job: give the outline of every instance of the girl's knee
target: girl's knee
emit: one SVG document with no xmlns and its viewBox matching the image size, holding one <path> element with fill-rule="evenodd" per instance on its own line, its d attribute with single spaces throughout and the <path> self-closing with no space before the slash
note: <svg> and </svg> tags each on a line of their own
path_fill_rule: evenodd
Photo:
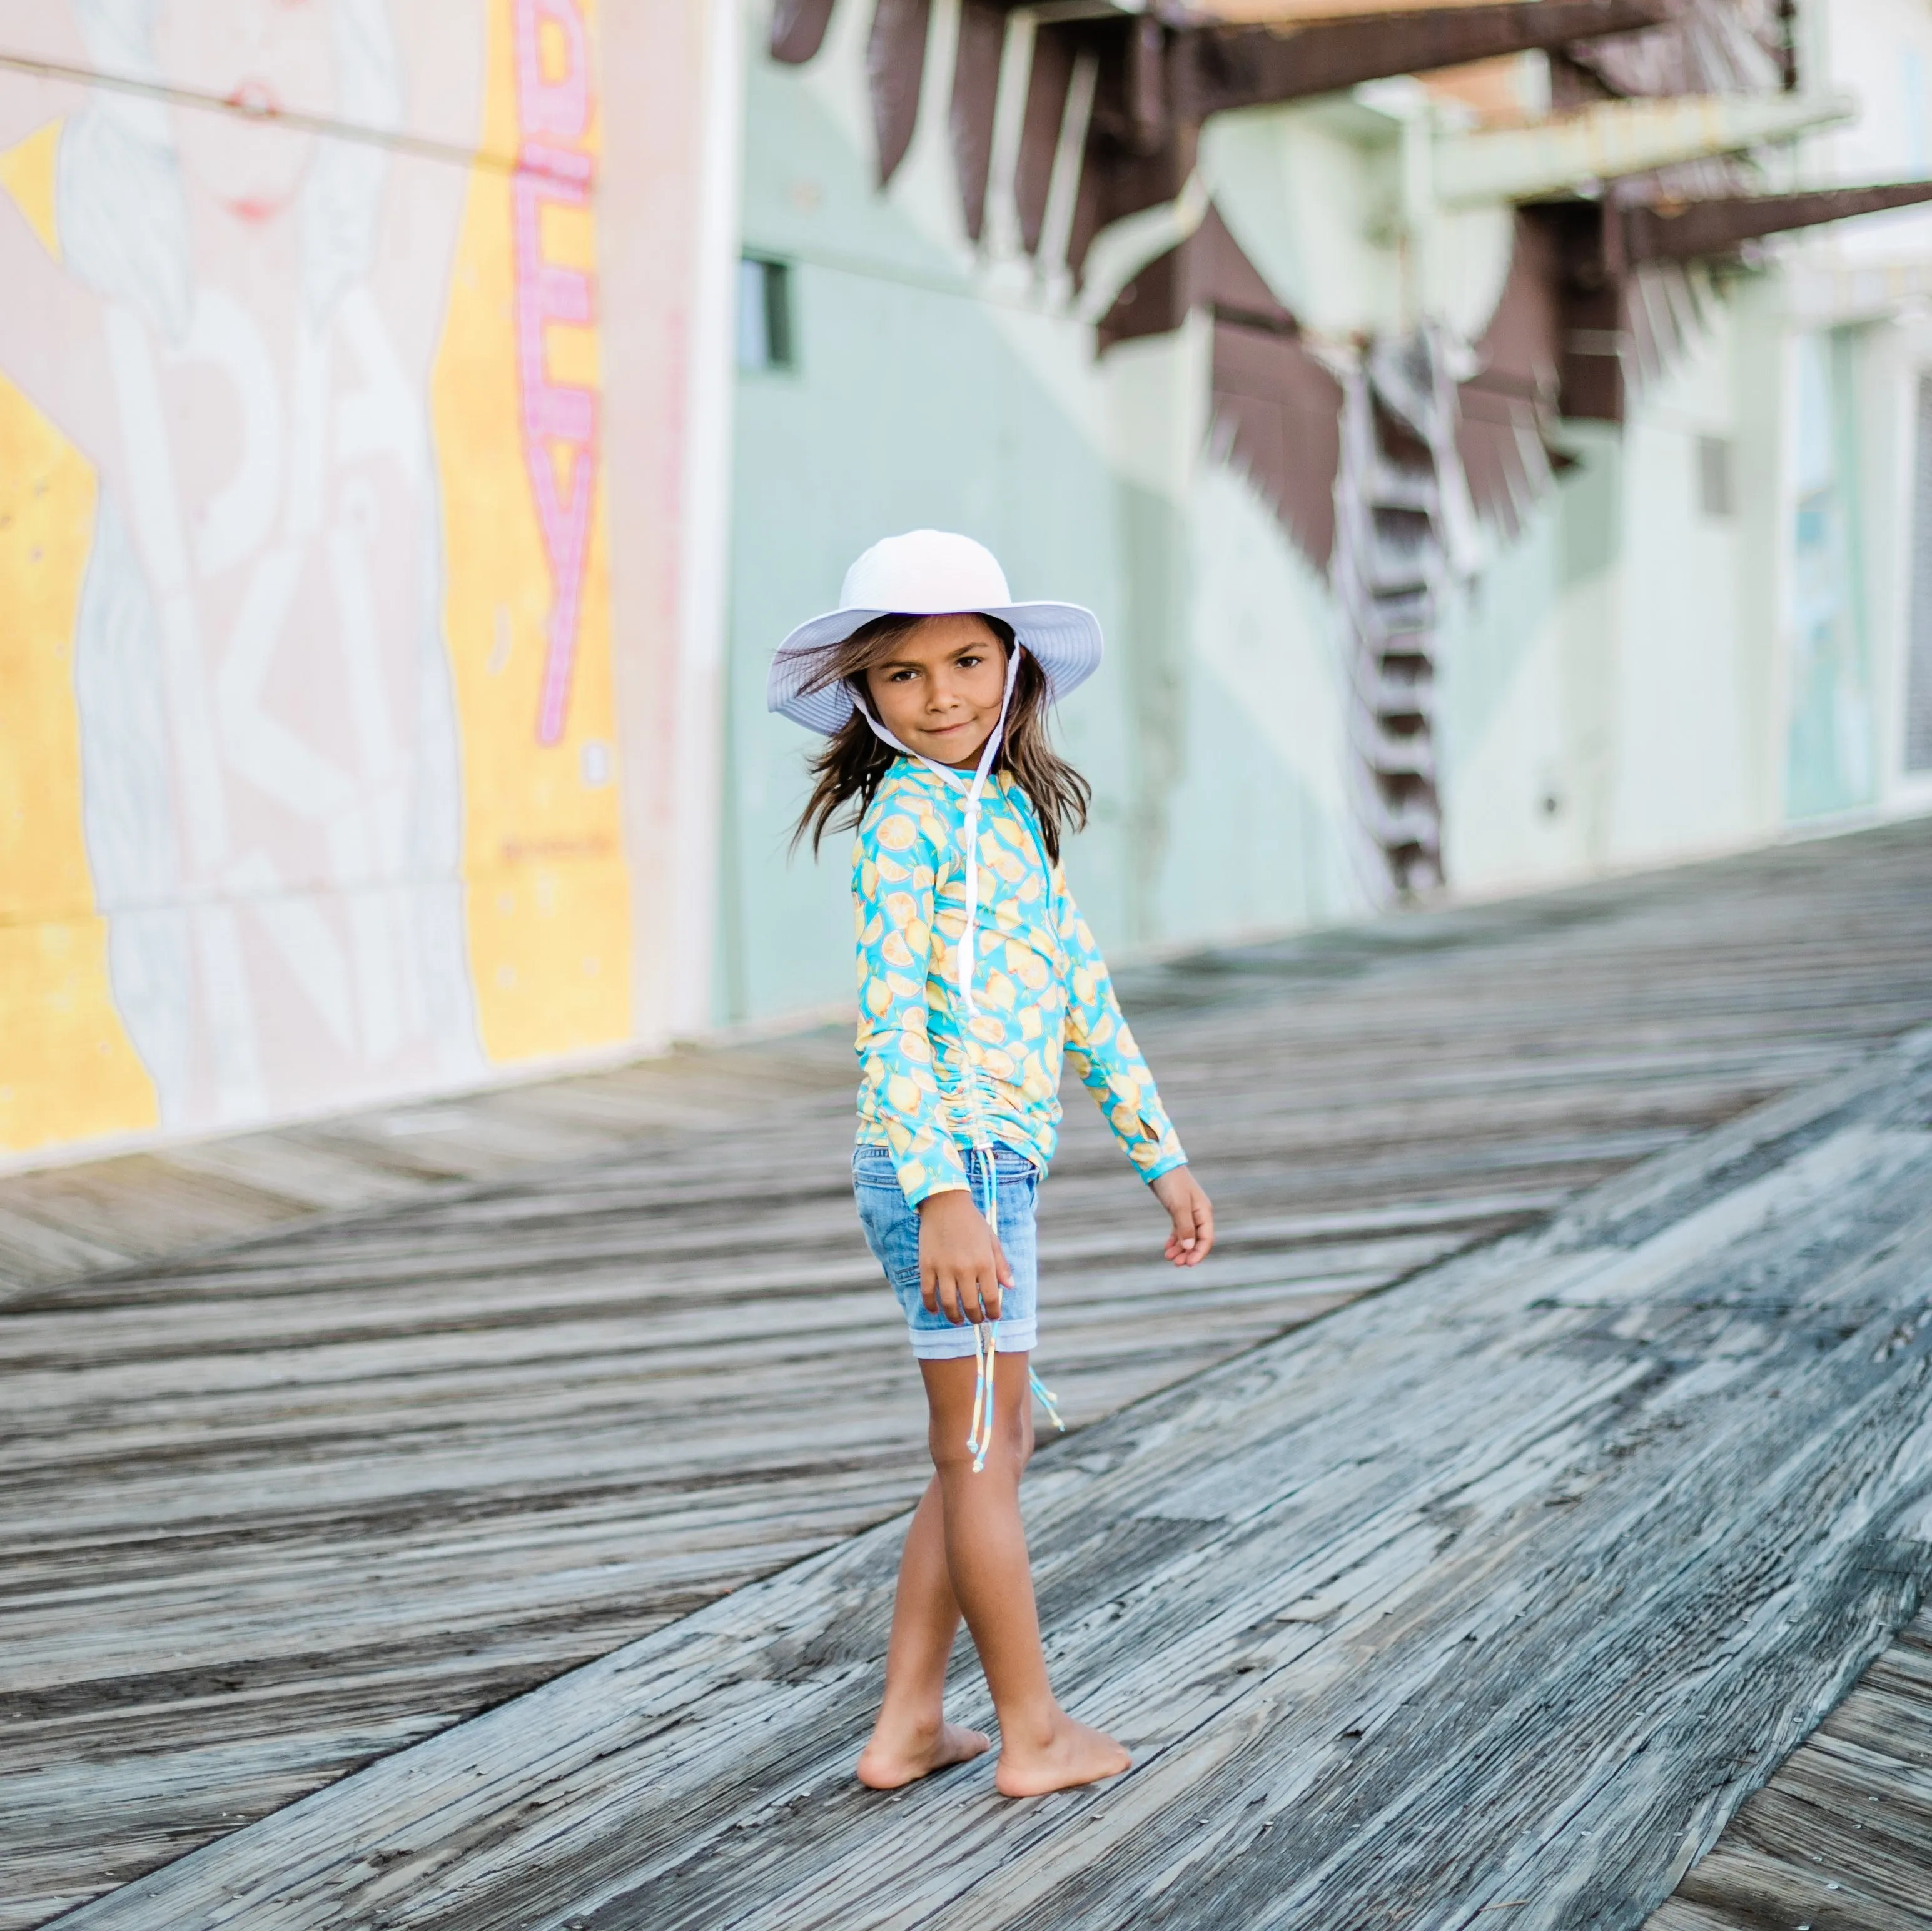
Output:
<svg viewBox="0 0 1932 1931">
<path fill-rule="evenodd" d="M 1031 1414 L 1025 1407 L 1009 1411 L 1003 1407 L 995 1415 L 985 1456 L 986 1468 L 997 1465 L 1018 1472 L 1028 1465 L 1036 1444 Z M 928 1452 L 935 1468 L 942 1477 L 959 1469 L 970 1470 L 977 1458 L 963 1428 L 946 1427 L 935 1416 L 928 1427 Z"/>
</svg>

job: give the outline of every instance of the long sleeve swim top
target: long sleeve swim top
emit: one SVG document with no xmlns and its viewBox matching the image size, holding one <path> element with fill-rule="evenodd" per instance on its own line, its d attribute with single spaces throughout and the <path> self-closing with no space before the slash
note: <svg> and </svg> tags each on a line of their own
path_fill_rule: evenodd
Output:
<svg viewBox="0 0 1932 1931">
<path fill-rule="evenodd" d="M 976 1013 L 968 1017 L 958 997 L 955 950 L 965 928 L 963 802 L 958 792 L 915 760 L 902 757 L 887 773 L 860 826 L 853 865 L 859 989 L 859 1143 L 888 1147 L 908 1202 L 968 1185 L 959 1150 L 989 1139 L 1018 1150 L 1045 1171 L 1057 1146 L 1063 1054 L 1091 1093 L 1129 1159 L 1149 1182 L 1186 1160 L 1118 1003 L 1106 966 L 1057 865 L 1048 867 L 1031 801 L 1005 772 L 988 780 L 981 802 L 978 842 L 978 959 L 973 982 Z"/>
</svg>

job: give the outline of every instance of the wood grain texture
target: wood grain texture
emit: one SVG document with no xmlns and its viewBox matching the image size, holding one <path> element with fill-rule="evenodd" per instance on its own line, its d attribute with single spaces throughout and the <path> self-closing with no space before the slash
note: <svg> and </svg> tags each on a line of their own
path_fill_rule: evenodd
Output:
<svg viewBox="0 0 1932 1931">
<path fill-rule="evenodd" d="M 1496 1912 L 1537 1931 L 1636 1925 L 1909 1616 L 1931 1573 L 1932 1027 L 1897 1049 L 1607 1181 L 1537 1231 L 1496 1241 L 1138 1404 L 1043 1453 L 1028 1512 L 1045 1631 L 1062 1694 L 1135 1748 L 1136 1771 L 1113 1785 L 1021 1806 L 998 1798 L 986 1761 L 890 1797 L 860 1789 L 849 1775 L 874 1698 L 901 1523 L 849 1540 L 81 1909 L 74 1930 L 358 1924 L 461 1931 L 737 1927 L 1304 1926 L 1472 1925 Z M 1911 1889 L 1906 1859 L 1874 1844 L 1867 1882 L 1895 1912 Z M 1783 1852 L 1804 1831 L 1766 1792 L 1751 1828 Z M 966 1658 L 955 1671 L 962 1713 L 983 1720 L 983 1695 Z"/>
<path fill-rule="evenodd" d="M 1814 1931 L 1886 1931 L 1932 1925 L 1932 1613 L 1922 1613 L 1870 1668 L 1852 1691 L 1739 1811 L 1710 1852 L 1688 1871 L 1675 1895 L 1648 1921 L 1646 1931 L 1698 1931 L 1702 1924 L 1758 1927 L 1809 1924 Z"/>
<path fill-rule="evenodd" d="M 0 1240 L 14 1267 L 0 1315 L 0 1927 L 28 1926 L 895 1516 L 923 1480 L 920 1404 L 893 1310 L 856 1231 L 845 1176 L 853 1078 L 848 1036 L 832 1029 L 234 1141 L 140 1159 L 0 1182 Z M 1837 1075 L 1877 1042 L 1932 1019 L 1932 828 L 1911 825 L 1565 894 L 1177 960 L 1122 975 L 1128 1009 L 1221 1213 L 1224 1246 L 1176 1306 L 1148 1205 L 1077 1091 L 1042 1213 L 1046 1373 L 1084 1424 L 1550 1214 L 1633 1162 L 1706 1146 L 1714 1124 Z M 1883 1188 L 1888 1148 L 1814 1126 L 1823 1152 L 1793 1170 L 1828 1225 L 1832 1189 Z M 1643 1210 L 1682 1240 L 1762 1198 L 1690 1161 L 1708 1197 L 1660 1194 Z M 1168 1519 L 1157 1507 L 1121 1532 L 1128 1548 Z M 289 1176 L 319 1148 L 337 1180 Z"/>
</svg>

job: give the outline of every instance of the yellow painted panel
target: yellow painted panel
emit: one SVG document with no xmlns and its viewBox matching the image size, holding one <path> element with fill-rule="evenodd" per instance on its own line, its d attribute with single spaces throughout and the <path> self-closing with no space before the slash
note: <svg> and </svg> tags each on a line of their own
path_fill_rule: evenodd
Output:
<svg viewBox="0 0 1932 1931">
<path fill-rule="evenodd" d="M 544 260 L 556 265 L 583 270 L 594 269 L 596 262 L 595 218 L 591 208 L 551 204 L 542 208 L 539 216 L 539 235 Z"/>
<path fill-rule="evenodd" d="M 56 119 L 0 155 L 0 183 L 15 200 L 50 253 L 58 258 L 60 253 L 55 208 L 56 161 L 62 123 Z"/>
<path fill-rule="evenodd" d="M 487 1053 L 500 1063 L 614 1043 L 631 1037 L 630 907 L 617 780 L 606 522 L 601 460 L 592 471 L 595 494 L 568 707 L 556 742 L 538 741 L 553 577 L 524 448 L 515 328 L 517 272 L 512 184 L 500 168 L 472 172 L 443 337 L 433 377 L 432 409 L 446 520 L 446 610 L 463 747 L 468 934 L 480 1027 Z M 493 0 L 483 145 L 490 153 L 516 152 L 520 140 L 508 0 Z M 551 381 L 594 385 L 595 346 L 557 358 L 558 337 L 590 331 L 550 330 Z M 556 493 L 567 499 L 568 451 L 539 444 L 538 460 L 566 477 Z M 569 236 L 584 258 L 562 265 L 593 268 L 580 229 Z M 557 50 L 546 43 L 541 62 L 547 79 L 556 77 Z M 595 121 L 579 145 L 596 151 Z"/>
<path fill-rule="evenodd" d="M 96 916 L 75 921 L 0 926 L 0 1148 L 13 1153 L 153 1127 L 159 1120 L 154 1090 L 119 1021 L 108 981 L 106 923 Z"/>
<path fill-rule="evenodd" d="M 550 380 L 562 385 L 596 388 L 600 379 L 599 336 L 594 328 L 569 325 L 551 325 L 546 331 L 546 370 Z"/>
<path fill-rule="evenodd" d="M 97 482 L 90 466 L 18 390 L 0 377 L 0 1147 L 10 1152 L 154 1126 L 158 1117 L 154 1088 L 119 1021 L 107 975 L 106 922 L 96 914 L 82 828 L 79 718 L 73 685 L 72 640 L 80 589 L 92 540 Z"/>
</svg>

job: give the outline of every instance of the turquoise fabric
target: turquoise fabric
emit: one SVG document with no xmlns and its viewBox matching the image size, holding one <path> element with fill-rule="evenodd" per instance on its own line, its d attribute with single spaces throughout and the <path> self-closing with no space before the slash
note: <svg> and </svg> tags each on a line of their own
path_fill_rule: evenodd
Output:
<svg viewBox="0 0 1932 1931">
<path fill-rule="evenodd" d="M 988 778 L 980 807 L 977 1014 L 968 1015 L 958 1000 L 955 950 L 965 928 L 962 798 L 940 775 L 903 756 L 890 769 L 859 828 L 853 871 L 860 1003 L 859 1144 L 886 1147 L 908 1203 L 968 1185 L 959 1150 L 980 1144 L 1006 1145 L 1046 1172 L 1057 1144 L 1063 1055 L 1090 1090 L 1129 1159 L 1148 1181 L 1186 1160 L 1120 1009 L 1106 966 L 1058 866 L 1048 868 L 1030 800 L 1004 772 Z"/>
</svg>

